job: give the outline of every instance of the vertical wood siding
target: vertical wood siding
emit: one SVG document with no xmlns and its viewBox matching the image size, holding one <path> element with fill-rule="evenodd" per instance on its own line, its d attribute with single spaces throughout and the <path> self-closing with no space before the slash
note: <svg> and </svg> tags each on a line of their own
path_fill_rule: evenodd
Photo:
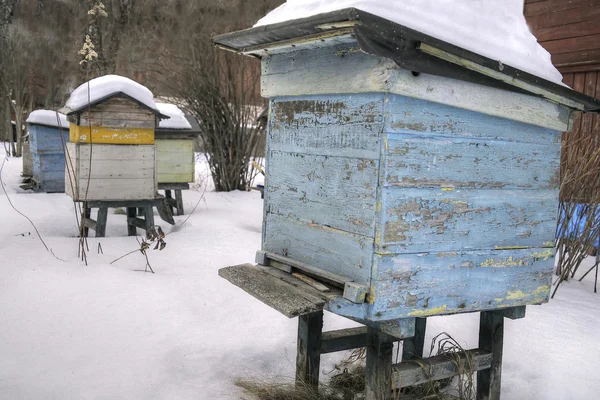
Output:
<svg viewBox="0 0 600 400">
<path fill-rule="evenodd" d="M 600 98 L 600 0 L 526 0 L 524 11 L 528 24 L 542 46 L 551 53 L 553 63 L 563 75 L 563 82 L 575 90 L 590 96 Z M 579 113 L 575 113 L 573 129 L 569 133 L 563 134 L 563 149 L 580 148 L 580 160 L 588 158 L 590 154 L 600 148 L 600 130 L 598 114 Z M 561 163 L 562 173 L 576 169 L 577 157 L 568 158 L 566 151 L 563 151 Z M 577 200 L 588 203 L 591 199 L 583 197 Z M 596 165 L 590 165 L 592 171 L 600 167 Z M 564 192 L 569 192 L 568 186 Z"/>
</svg>

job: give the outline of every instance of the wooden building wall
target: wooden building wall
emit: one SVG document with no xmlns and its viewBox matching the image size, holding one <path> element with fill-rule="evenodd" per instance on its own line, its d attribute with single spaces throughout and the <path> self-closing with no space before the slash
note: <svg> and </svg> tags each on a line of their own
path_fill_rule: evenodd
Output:
<svg viewBox="0 0 600 400">
<path fill-rule="evenodd" d="M 525 0 L 524 13 L 531 30 L 541 44 L 551 53 L 553 63 L 563 75 L 565 84 L 582 93 L 600 98 L 600 0 Z M 600 151 L 600 117 L 594 114 L 576 113 L 573 130 L 563 137 L 562 174 L 564 178 L 566 169 L 575 170 L 575 164 L 585 159 L 596 158 L 595 152 Z M 600 165 L 595 165 L 591 167 L 598 169 Z M 590 201 L 583 197 L 580 201 Z"/>
</svg>

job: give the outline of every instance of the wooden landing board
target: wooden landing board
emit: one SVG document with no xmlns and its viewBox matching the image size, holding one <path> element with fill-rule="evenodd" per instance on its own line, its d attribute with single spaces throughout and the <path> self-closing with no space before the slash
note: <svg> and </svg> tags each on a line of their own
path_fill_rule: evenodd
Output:
<svg viewBox="0 0 600 400">
<path fill-rule="evenodd" d="M 318 290 L 289 274 L 272 267 L 266 267 L 248 264 L 243 264 L 219 269 L 219 275 L 259 300 L 290 318 L 315 312 L 322 310 L 329 299 L 333 297 L 341 297 L 343 293 L 338 289 L 331 287 L 329 292 L 324 293 Z"/>
</svg>

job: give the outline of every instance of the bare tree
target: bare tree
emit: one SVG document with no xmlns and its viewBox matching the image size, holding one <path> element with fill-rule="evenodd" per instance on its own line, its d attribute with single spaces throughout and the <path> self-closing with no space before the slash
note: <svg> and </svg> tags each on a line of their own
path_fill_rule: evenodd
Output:
<svg viewBox="0 0 600 400">
<path fill-rule="evenodd" d="M 21 157 L 21 147 L 23 136 L 23 127 L 24 119 L 28 111 L 31 107 L 31 90 L 30 81 L 31 65 L 28 54 L 30 54 L 32 41 L 24 31 L 12 24 L 5 29 L 3 45 L 0 51 L 1 66 L 2 72 L 0 85 L 1 84 L 4 95 L 8 97 L 8 101 L 14 114 L 16 129 L 16 144 L 13 142 L 12 149 L 13 156 Z"/>
<path fill-rule="evenodd" d="M 248 60 L 205 46 L 204 50 L 190 49 L 189 58 L 185 64 L 180 82 L 179 92 L 186 108 L 198 119 L 201 129 L 201 137 L 214 183 L 217 191 L 247 190 L 253 178 L 254 171 L 250 163 L 259 151 L 259 145 L 263 143 L 264 134 L 263 126 L 256 123 L 266 104 L 257 94 L 258 74 L 256 61 Z"/>
</svg>

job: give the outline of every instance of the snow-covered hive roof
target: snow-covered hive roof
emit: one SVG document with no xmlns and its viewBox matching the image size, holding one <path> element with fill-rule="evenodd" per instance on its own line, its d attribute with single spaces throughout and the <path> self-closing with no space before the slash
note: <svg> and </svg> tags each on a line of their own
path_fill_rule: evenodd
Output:
<svg viewBox="0 0 600 400">
<path fill-rule="evenodd" d="M 60 128 L 61 129 L 69 129 L 69 123 L 65 115 L 56 111 L 50 110 L 36 110 L 31 112 L 26 121 L 28 123 L 34 125 L 41 125 Z"/>
<path fill-rule="evenodd" d="M 156 105 L 153 94 L 148 88 L 126 77 L 115 75 L 106 75 L 91 80 L 81 85 L 73 91 L 65 104 L 66 108 L 70 110 L 67 114 L 75 113 L 87 107 L 88 103 L 92 105 L 97 104 L 113 97 L 120 96 L 127 97 L 135 101 L 142 106 L 152 111 L 162 117 L 167 119 L 167 116 L 161 114 Z"/>
<path fill-rule="evenodd" d="M 186 118 L 184 112 L 177 106 L 172 104 L 164 103 L 156 103 L 157 108 L 162 114 L 167 115 L 169 119 L 160 121 L 159 125 L 159 129 L 189 130 L 193 129 L 191 125 Z"/>
<path fill-rule="evenodd" d="M 550 101 L 575 110 L 600 111 L 600 101 L 572 90 L 561 83 L 561 76 L 551 64 L 549 55 L 529 32 L 522 11 L 522 0 L 491 1 L 483 0 L 392 0 L 384 2 L 376 0 L 289 0 L 260 20 L 254 28 L 216 36 L 212 42 L 222 48 L 248 55 L 262 57 L 276 53 L 330 46 L 336 43 L 352 43 L 365 53 L 389 59 L 406 70 L 451 78 L 545 98 Z"/>
<path fill-rule="evenodd" d="M 352 7 L 365 11 L 473 52 L 503 63 L 556 83 L 562 83 L 562 75 L 552 64 L 550 55 L 538 42 L 527 26 L 523 11 L 523 0 L 504 0 L 500 1 L 480 0 L 393 0 L 383 2 L 379 0 L 289 0 L 274 10 L 257 22 L 256 26 L 269 25 Z"/>
</svg>

